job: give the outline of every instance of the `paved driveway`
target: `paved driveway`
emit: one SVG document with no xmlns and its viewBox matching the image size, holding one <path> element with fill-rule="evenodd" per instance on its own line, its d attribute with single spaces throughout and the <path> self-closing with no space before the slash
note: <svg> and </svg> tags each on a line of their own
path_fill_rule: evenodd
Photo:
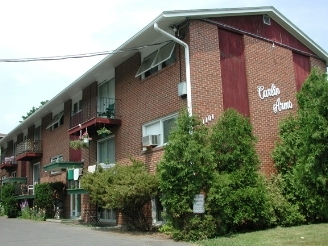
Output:
<svg viewBox="0 0 328 246">
<path fill-rule="evenodd" d="M 19 245 L 28 246 L 41 246 L 43 245 L 48 246 L 59 245 L 63 246 L 67 245 L 90 246 L 88 245 L 97 246 L 107 245 L 148 246 L 189 246 L 193 244 L 180 242 L 176 242 L 156 236 L 148 235 L 135 235 L 118 233 L 104 229 L 96 229 L 92 227 L 78 226 L 49 222 L 41 222 L 19 219 L 9 219 L 6 217 L 0 217 L 0 246 L 7 246 Z"/>
</svg>

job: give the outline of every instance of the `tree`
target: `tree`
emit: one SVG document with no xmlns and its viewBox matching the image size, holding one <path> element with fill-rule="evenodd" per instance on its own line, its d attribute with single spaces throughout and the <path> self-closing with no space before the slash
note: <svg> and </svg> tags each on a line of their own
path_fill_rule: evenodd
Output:
<svg viewBox="0 0 328 246">
<path fill-rule="evenodd" d="M 170 134 L 168 143 L 164 148 L 164 155 L 158 166 L 159 184 L 162 198 L 161 199 L 162 203 L 166 210 L 165 218 L 172 225 L 175 230 L 179 231 L 188 226 L 189 221 L 193 218 L 192 208 L 195 195 L 200 193 L 201 191 L 206 192 L 210 185 L 212 173 L 214 169 L 213 162 L 213 156 L 209 147 L 208 139 L 209 129 L 201 123 L 200 119 L 194 116 L 189 116 L 187 109 L 182 109 L 180 113 L 175 126 Z"/>
<path fill-rule="evenodd" d="M 277 167 L 278 171 L 282 174 L 284 182 L 284 191 L 289 200 L 299 206 L 301 212 L 306 218 L 308 222 L 328 221 L 328 123 L 328 90 L 327 75 L 314 69 L 304 83 L 300 91 L 297 95 L 298 110 L 295 116 L 290 116 L 281 123 L 279 132 L 280 140 L 276 145 L 273 152 L 273 157 Z"/>
<path fill-rule="evenodd" d="M 145 205 L 150 202 L 151 198 L 157 196 L 158 192 L 158 183 L 157 176 L 149 173 L 144 163 L 143 162 L 131 159 L 132 163 L 133 164 L 125 166 L 121 165 L 116 165 L 112 168 L 105 170 L 99 167 L 95 173 L 88 173 L 82 177 L 81 182 L 82 187 L 88 191 L 93 202 L 105 208 L 114 209 L 122 213 L 124 221 L 127 227 L 144 231 L 150 230 L 151 226 L 145 215 L 143 210 Z"/>
<path fill-rule="evenodd" d="M 218 218 L 218 233 L 222 234 L 235 231 L 257 229 L 262 229 L 268 227 L 271 223 L 271 219 L 273 215 L 270 210 L 270 202 L 267 193 L 263 177 L 259 174 L 259 158 L 255 148 L 256 140 L 252 132 L 252 127 L 248 119 L 244 117 L 235 110 L 228 108 L 220 117 L 212 129 L 212 134 L 210 138 L 211 146 L 213 150 L 216 169 L 214 180 L 208 194 L 207 207 L 211 212 L 214 217 Z"/>
<path fill-rule="evenodd" d="M 42 101 L 40 102 L 40 106 L 37 108 L 36 108 L 33 106 L 31 110 L 28 112 L 27 112 L 26 116 L 22 116 L 23 121 L 19 121 L 20 123 L 22 122 L 30 116 L 36 111 L 41 108 L 44 104 L 45 104 L 50 100 L 45 100 L 47 101 Z"/>
</svg>

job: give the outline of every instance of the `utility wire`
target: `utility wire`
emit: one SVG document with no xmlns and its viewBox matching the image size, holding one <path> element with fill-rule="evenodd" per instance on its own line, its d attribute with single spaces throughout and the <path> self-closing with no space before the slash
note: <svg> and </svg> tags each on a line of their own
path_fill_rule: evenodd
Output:
<svg viewBox="0 0 328 246">
<path fill-rule="evenodd" d="M 170 40 L 159 43 L 150 44 L 136 47 L 128 48 L 130 49 L 125 49 L 109 51 L 98 52 L 90 53 L 78 54 L 74 55 L 54 56 L 44 57 L 28 58 L 8 59 L 0 59 L 0 62 L 23 62 L 44 61 L 49 61 L 60 60 L 78 58 L 84 58 L 98 56 L 127 52 L 132 51 L 136 51 L 149 47 L 160 45 L 167 43 L 172 42 L 172 40 Z"/>
</svg>

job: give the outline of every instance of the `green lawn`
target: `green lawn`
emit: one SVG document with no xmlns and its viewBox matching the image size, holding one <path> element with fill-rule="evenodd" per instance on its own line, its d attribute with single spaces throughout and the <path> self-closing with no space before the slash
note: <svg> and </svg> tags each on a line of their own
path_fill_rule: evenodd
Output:
<svg viewBox="0 0 328 246">
<path fill-rule="evenodd" d="M 221 237 L 214 239 L 197 242 L 197 245 L 203 245 L 207 246 L 218 245 L 222 246 L 227 245 L 227 246 L 242 245 L 262 245 L 282 246 L 285 245 L 309 245 L 313 246 L 322 245 L 328 245 L 328 224 L 316 224 L 314 225 L 310 225 L 282 228 L 284 227 L 278 227 L 274 229 L 267 230 L 241 234 L 236 234 L 229 237 Z"/>
</svg>

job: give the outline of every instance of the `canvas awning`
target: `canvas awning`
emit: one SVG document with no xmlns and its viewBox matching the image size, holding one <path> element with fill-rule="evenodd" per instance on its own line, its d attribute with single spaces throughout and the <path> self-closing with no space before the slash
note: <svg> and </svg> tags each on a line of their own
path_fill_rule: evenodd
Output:
<svg viewBox="0 0 328 246">
<path fill-rule="evenodd" d="M 52 121 L 46 128 L 47 129 L 51 127 L 60 121 L 64 114 L 64 112 L 59 113 L 57 116 L 56 115 Z"/>
<path fill-rule="evenodd" d="M 60 171 L 68 169 L 81 168 L 83 167 L 83 163 L 81 162 L 53 162 L 49 164 L 48 163 L 45 167 L 44 165 L 44 171 Z"/>
</svg>

